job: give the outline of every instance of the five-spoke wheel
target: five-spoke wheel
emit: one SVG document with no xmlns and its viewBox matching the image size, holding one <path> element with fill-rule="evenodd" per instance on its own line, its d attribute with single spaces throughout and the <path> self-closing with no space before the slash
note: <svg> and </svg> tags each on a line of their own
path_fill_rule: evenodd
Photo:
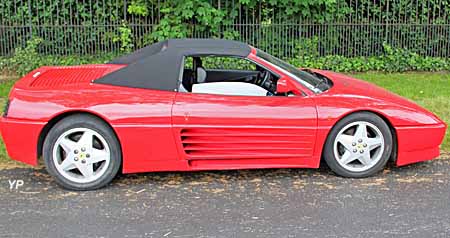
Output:
<svg viewBox="0 0 450 238">
<path fill-rule="evenodd" d="M 112 180 L 118 171 L 121 163 L 121 156 L 119 144 L 111 128 L 101 120 L 93 116 L 82 114 L 67 117 L 57 123 L 49 132 L 44 142 L 43 151 L 43 155 L 47 170 L 56 178 L 56 181 L 64 187 L 75 190 L 82 190 L 95 189 L 103 186 Z"/>
<path fill-rule="evenodd" d="M 391 155 L 392 145 L 392 135 L 388 126 L 381 118 L 374 114 L 365 112 L 352 114 L 338 122 L 331 131 L 324 148 L 324 157 L 326 162 L 333 171 L 339 175 L 347 177 L 365 177 L 370 176 L 381 170 L 385 165 Z"/>
<path fill-rule="evenodd" d="M 110 162 L 110 151 L 109 146 L 101 135 L 93 130 L 86 128 L 75 128 L 67 131 L 60 136 L 53 147 L 53 161 L 59 173 L 69 180 L 79 183 L 86 183 L 94 181 L 103 175 L 108 167 Z"/>
</svg>

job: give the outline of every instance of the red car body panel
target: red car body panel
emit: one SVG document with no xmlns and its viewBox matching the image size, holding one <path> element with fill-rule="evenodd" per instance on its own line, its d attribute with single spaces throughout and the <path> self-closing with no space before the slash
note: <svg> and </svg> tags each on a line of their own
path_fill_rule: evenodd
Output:
<svg viewBox="0 0 450 238">
<path fill-rule="evenodd" d="M 358 111 L 369 111 L 377 114 L 383 117 L 390 126 L 394 129 L 397 143 L 397 153 L 396 164 L 399 166 L 432 159 L 439 156 L 439 146 L 442 142 L 447 128 L 446 124 L 433 114 L 410 101 L 372 84 L 340 74 L 327 71 L 317 70 L 315 71 L 332 79 L 334 86 L 329 90 L 315 97 L 318 113 L 318 145 L 322 146 L 326 139 L 328 132 L 337 121 L 349 114 Z"/>
<path fill-rule="evenodd" d="M 254 49 L 248 58 L 268 68 L 287 80 L 298 97 L 258 97 L 197 94 L 124 87 L 92 83 L 95 79 L 126 66 L 109 64 L 66 67 L 44 67 L 32 72 L 17 82 L 11 92 L 8 115 L 1 119 L 0 130 L 10 157 L 28 164 L 36 165 L 43 137 L 52 122 L 65 115 L 77 112 L 91 113 L 103 119 L 112 127 L 120 142 L 123 156 L 123 172 L 174 171 L 225 169 L 275 168 L 318 168 L 324 143 L 331 128 L 343 117 L 357 111 L 369 111 L 380 115 L 393 129 L 397 143 L 397 166 L 436 158 L 439 154 L 439 146 L 445 134 L 446 124 L 428 111 L 405 99 L 366 82 L 328 71 L 314 70 L 332 80 L 334 86 L 326 92 L 315 94 L 268 63 L 256 56 Z"/>
</svg>

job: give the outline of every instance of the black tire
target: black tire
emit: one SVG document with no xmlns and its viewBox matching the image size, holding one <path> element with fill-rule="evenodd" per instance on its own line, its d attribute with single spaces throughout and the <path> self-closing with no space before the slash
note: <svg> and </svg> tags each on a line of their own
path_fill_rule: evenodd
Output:
<svg viewBox="0 0 450 238">
<path fill-rule="evenodd" d="M 88 190 L 94 190 L 103 187 L 112 181 L 118 172 L 121 165 L 122 157 L 120 144 L 110 126 L 100 119 L 94 116 L 86 114 L 75 114 L 64 118 L 55 124 L 48 133 L 44 141 L 43 148 L 43 157 L 46 168 L 49 174 L 53 176 L 58 184 L 66 189 L 79 191 Z M 57 141 L 58 138 L 65 132 L 74 128 L 88 128 L 100 134 L 104 138 L 110 149 L 110 162 L 104 174 L 94 181 L 86 183 L 78 183 L 67 179 L 58 172 L 53 161 L 53 147 Z"/>
<path fill-rule="evenodd" d="M 389 127 L 384 120 L 375 114 L 368 112 L 360 112 L 356 113 L 353 113 L 339 121 L 332 129 L 328 136 L 325 144 L 323 150 L 323 157 L 326 163 L 332 171 L 338 175 L 343 177 L 360 178 L 369 177 L 374 175 L 381 171 L 385 166 L 389 159 L 391 155 L 393 146 L 393 139 L 391 131 Z M 384 149 L 381 158 L 374 166 L 370 168 L 365 171 L 357 172 L 351 171 L 345 168 L 338 163 L 337 159 L 334 154 L 334 142 L 340 131 L 346 126 L 352 123 L 358 121 L 369 122 L 377 127 L 381 132 L 384 138 Z"/>
</svg>

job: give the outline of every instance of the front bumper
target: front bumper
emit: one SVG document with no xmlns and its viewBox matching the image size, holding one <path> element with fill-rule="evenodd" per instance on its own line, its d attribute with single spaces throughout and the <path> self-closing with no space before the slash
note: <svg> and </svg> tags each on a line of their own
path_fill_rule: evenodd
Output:
<svg viewBox="0 0 450 238">
<path fill-rule="evenodd" d="M 398 152 L 396 165 L 400 166 L 423 161 L 434 159 L 440 155 L 440 144 L 442 143 L 447 127 L 446 123 L 439 123 L 441 124 L 418 126 L 414 126 L 396 127 L 396 131 L 398 144 Z"/>
<path fill-rule="evenodd" d="M 37 159 L 38 155 L 38 148 L 37 148 L 39 136 L 42 130 L 45 125 L 45 122 L 39 122 L 1 117 L 0 120 L 0 133 L 2 137 L 8 153 L 11 159 L 35 166 L 37 165 L 38 161 Z"/>
</svg>

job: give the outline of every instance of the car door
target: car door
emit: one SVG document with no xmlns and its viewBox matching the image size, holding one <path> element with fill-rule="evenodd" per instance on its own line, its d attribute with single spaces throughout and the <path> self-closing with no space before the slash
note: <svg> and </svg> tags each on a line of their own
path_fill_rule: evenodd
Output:
<svg viewBox="0 0 450 238">
<path fill-rule="evenodd" d="M 172 111 L 172 121 L 175 139 L 177 142 L 181 159 L 187 160 L 193 168 L 206 169 L 212 169 L 220 167 L 226 168 L 289 167 L 306 167 L 311 165 L 317 126 L 317 115 L 316 108 L 312 99 L 306 96 L 230 96 L 211 94 L 183 93 L 179 92 L 176 96 Z"/>
</svg>

